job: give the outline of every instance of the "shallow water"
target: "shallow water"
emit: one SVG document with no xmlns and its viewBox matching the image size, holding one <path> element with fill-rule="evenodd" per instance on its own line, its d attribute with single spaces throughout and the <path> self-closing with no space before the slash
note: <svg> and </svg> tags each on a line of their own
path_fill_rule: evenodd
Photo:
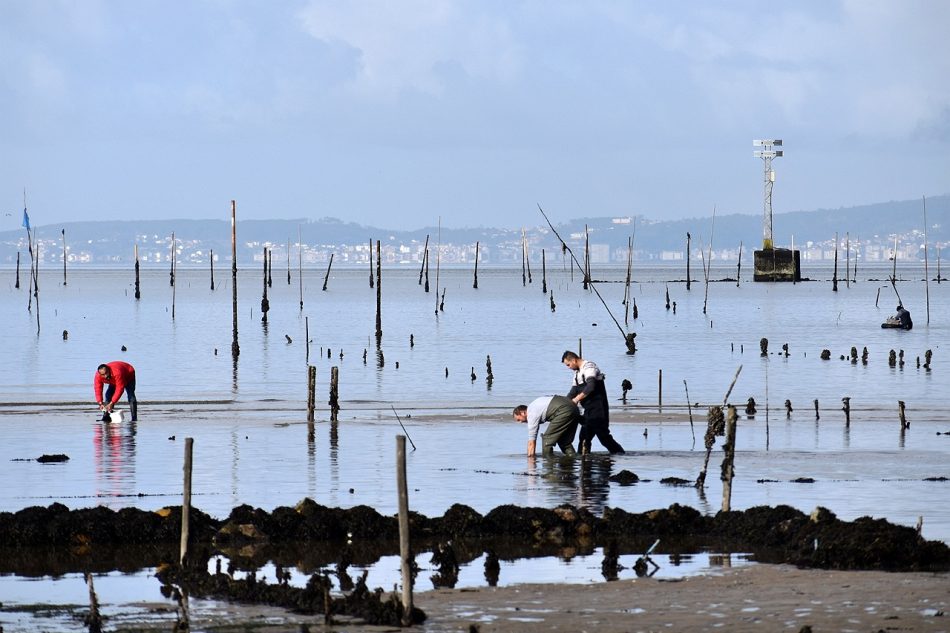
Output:
<svg viewBox="0 0 950 633">
<path fill-rule="evenodd" d="M 40 335 L 24 289 L 0 289 L 1 344 L 8 362 L 0 363 L 0 481 L 0 511 L 60 502 L 74 508 L 92 506 L 157 508 L 181 503 L 183 439 L 194 437 L 193 505 L 221 519 L 243 502 L 269 510 L 309 497 L 326 506 L 370 505 L 384 514 L 395 513 L 395 435 L 406 432 L 417 447 L 406 456 L 412 510 L 438 516 L 456 502 L 484 512 L 504 503 L 549 507 L 568 502 L 599 513 L 608 505 L 634 512 L 681 503 L 712 513 L 721 507 L 718 446 L 713 452 L 705 491 L 659 484 L 664 476 L 694 480 L 703 466 L 706 406 L 720 403 L 739 365 L 743 366 L 730 399 L 742 411 L 749 396 L 758 404 L 755 418 L 740 415 L 732 508 L 788 504 L 808 512 L 821 504 L 847 520 L 868 514 L 912 527 L 922 515 L 924 537 L 950 542 L 950 511 L 945 504 L 948 482 L 924 480 L 950 476 L 950 417 L 943 360 L 950 310 L 947 284 L 929 284 L 931 324 L 926 324 L 924 272 L 906 268 L 897 289 L 916 320 L 913 332 L 880 329 L 896 301 L 886 278 L 890 269 L 866 269 L 860 282 L 831 291 L 830 271 L 803 271 L 819 281 L 796 284 L 712 283 L 704 316 L 704 284 L 668 284 L 677 312 L 665 310 L 666 279 L 682 278 L 680 268 L 636 267 L 637 355 L 627 356 L 619 331 L 596 295 L 583 291 L 579 280 L 549 261 L 548 282 L 558 308 L 553 314 L 536 270 L 533 284 L 522 287 L 520 270 L 481 269 L 476 291 L 469 270 L 441 270 L 446 310 L 436 315 L 435 294 L 418 286 L 418 270 L 383 270 L 382 365 L 374 343 L 376 290 L 369 288 L 367 270 L 336 270 L 323 293 L 323 271 L 304 271 L 304 310 L 299 309 L 299 286 L 276 269 L 267 328 L 260 323 L 261 271 L 241 271 L 239 330 L 241 353 L 236 366 L 231 359 L 231 282 L 218 270 L 216 291 L 210 291 L 207 271 L 179 270 L 174 319 L 167 271 L 144 271 L 141 302 L 133 300 L 132 273 L 118 270 L 71 271 L 67 282 L 40 270 Z M 511 407 L 539 395 L 566 392 L 571 374 L 559 363 L 561 351 L 578 348 L 607 373 L 614 435 L 629 452 L 621 457 L 599 453 L 591 460 L 526 459 L 524 427 L 510 422 Z M 103 425 L 92 402 L 92 375 L 99 362 L 124 359 L 137 366 L 140 419 L 136 424 Z M 340 367 L 341 419 L 331 425 L 325 403 L 331 366 Z M 306 411 L 307 361 L 317 367 L 317 422 L 309 438 Z M 620 322 L 624 322 L 623 284 L 605 283 L 596 286 Z M 561 580 L 565 564 L 557 561 L 535 568 L 531 580 Z M 646 481 L 623 487 L 606 479 L 626 468 Z M 853 346 L 869 350 L 869 363 L 841 361 Z M 67 453 L 66 464 L 38 464 L 36 456 Z M 905 366 L 888 367 L 888 350 L 905 350 Z M 901 433 L 897 400 L 905 400 L 910 428 Z M 624 377 L 635 384 L 626 406 L 619 402 Z M 55 581 L 26 584 L 37 596 L 52 590 Z M 846 425 L 840 399 L 851 397 L 851 424 Z M 916 366 L 928 348 L 934 355 L 931 370 Z M 624 271 L 612 268 L 594 276 L 619 281 Z M 491 355 L 494 383 L 485 384 L 486 356 Z M 715 279 L 735 274 L 731 266 L 711 273 Z M 769 356 L 758 353 L 762 336 L 769 339 Z M 308 319 L 311 343 L 309 359 L 304 338 Z M 786 419 L 784 399 L 790 399 L 795 411 Z M 830 362 L 818 359 L 824 347 L 833 353 Z M 695 407 L 687 410 L 684 380 Z M 814 483 L 791 483 L 802 476 Z"/>
</svg>

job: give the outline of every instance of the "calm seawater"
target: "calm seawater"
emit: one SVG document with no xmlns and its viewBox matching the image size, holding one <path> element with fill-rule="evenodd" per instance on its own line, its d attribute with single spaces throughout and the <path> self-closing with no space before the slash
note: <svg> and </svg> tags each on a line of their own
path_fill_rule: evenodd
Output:
<svg viewBox="0 0 950 633">
<path fill-rule="evenodd" d="M 132 271 L 70 269 L 66 286 L 60 269 L 40 270 L 40 333 L 25 288 L 14 289 L 14 271 L 4 269 L 0 297 L 0 425 L 4 438 L 0 452 L 0 511 L 59 502 L 67 505 L 153 508 L 180 504 L 183 438 L 195 438 L 194 505 L 219 518 L 243 502 L 269 510 L 308 497 L 328 506 L 371 505 L 384 514 L 395 513 L 395 436 L 405 431 L 417 447 L 407 455 L 411 508 L 433 517 L 459 502 L 483 512 L 505 503 L 551 507 L 568 502 L 600 512 L 607 505 L 637 512 L 681 502 L 711 513 L 720 507 L 719 448 L 714 449 L 705 492 L 660 485 L 663 476 L 694 480 L 702 467 L 706 406 L 720 403 L 739 366 L 743 367 L 729 400 L 742 410 L 750 396 L 758 403 L 754 419 L 740 414 L 732 508 L 784 503 L 809 511 L 822 504 L 847 520 L 866 514 L 913 526 L 922 515 L 924 536 L 950 542 L 947 483 L 924 479 L 950 476 L 950 423 L 946 347 L 950 337 L 950 284 L 929 283 L 929 326 L 923 269 L 902 265 L 897 289 L 916 322 L 911 333 L 879 328 L 897 303 L 887 266 L 863 267 L 856 282 L 832 292 L 830 266 L 802 271 L 816 281 L 793 284 L 752 283 L 744 266 L 742 282 L 711 282 L 707 298 L 698 262 L 690 292 L 682 281 L 686 267 L 635 266 L 631 291 L 638 309 L 636 355 L 626 355 L 622 335 L 600 300 L 556 260 L 547 262 L 548 295 L 542 292 L 541 270 L 532 269 L 533 282 L 523 287 L 521 269 L 480 269 L 475 290 L 471 268 L 440 271 L 445 311 L 438 311 L 434 267 L 428 294 L 418 282 L 418 269 L 383 268 L 381 360 L 375 344 L 376 289 L 369 287 L 369 269 L 334 269 L 323 292 L 325 270 L 304 270 L 302 311 L 298 275 L 275 266 L 268 325 L 261 324 L 261 269 L 239 270 L 239 360 L 233 363 L 230 269 L 219 267 L 212 292 L 207 270 L 179 269 L 173 298 L 167 269 L 142 271 L 142 300 L 134 300 Z M 511 421 L 511 407 L 541 395 L 567 392 L 571 373 L 559 362 L 563 350 L 579 348 L 606 373 L 612 403 L 612 431 L 629 453 L 615 458 L 600 452 L 589 462 L 525 459 L 525 429 Z M 113 426 L 100 423 L 91 392 L 97 364 L 119 358 L 136 365 L 140 421 Z M 595 267 L 598 290 L 620 324 L 624 324 L 624 269 Z M 309 439 L 306 417 L 308 363 L 317 366 L 317 424 Z M 326 405 L 330 370 L 339 366 L 340 422 L 331 425 Z M 624 468 L 649 481 L 623 488 L 606 480 Z M 869 363 L 841 361 L 852 346 L 869 349 Z M 46 466 L 31 460 L 45 453 L 66 453 L 70 461 Z M 897 400 L 904 400 L 910 429 L 901 433 Z M 890 349 L 904 350 L 904 367 L 888 366 Z M 732 265 L 712 268 L 712 280 L 736 275 Z M 622 379 L 634 383 L 625 406 L 620 401 Z M 928 349 L 934 354 L 930 371 L 916 365 Z M 841 410 L 843 396 L 852 398 L 850 426 Z M 486 357 L 491 357 L 494 382 L 486 385 Z M 759 341 L 769 341 L 769 356 L 760 356 Z M 665 309 L 667 287 L 677 311 Z M 813 477 L 814 484 L 790 483 L 797 477 Z M 788 398 L 795 410 L 787 419 L 783 403 Z M 827 347 L 833 360 L 818 358 Z"/>
</svg>

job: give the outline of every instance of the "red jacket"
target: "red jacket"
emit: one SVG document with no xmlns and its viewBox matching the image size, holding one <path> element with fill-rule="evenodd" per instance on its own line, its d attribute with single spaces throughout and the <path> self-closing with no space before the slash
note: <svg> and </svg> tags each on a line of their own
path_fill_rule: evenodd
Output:
<svg viewBox="0 0 950 633">
<path fill-rule="evenodd" d="M 105 364 L 111 369 L 112 379 L 107 379 L 100 375 L 97 368 L 94 380 L 94 396 L 97 404 L 102 404 L 103 400 L 103 390 L 104 384 L 115 385 L 115 392 L 111 401 L 113 405 L 117 403 L 122 395 L 127 384 L 135 380 L 135 370 L 133 366 L 122 361 L 115 361 Z"/>
</svg>

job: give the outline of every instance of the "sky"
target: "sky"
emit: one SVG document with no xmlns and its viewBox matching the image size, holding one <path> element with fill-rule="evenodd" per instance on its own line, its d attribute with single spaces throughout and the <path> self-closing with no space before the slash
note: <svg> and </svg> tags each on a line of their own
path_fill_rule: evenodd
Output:
<svg viewBox="0 0 950 633">
<path fill-rule="evenodd" d="M 538 203 L 556 221 L 589 216 L 636 216 L 660 220 L 762 212 L 763 163 L 753 156 L 752 139 L 783 138 L 786 155 L 774 161 L 773 213 L 910 199 L 950 193 L 950 3 L 945 0 L 806 0 L 765 4 L 756 1 L 516 0 L 0 0 L 0 231 L 20 226 L 24 194 L 34 226 L 76 220 L 230 218 L 230 200 L 237 200 L 238 219 L 333 217 L 384 228 L 538 226 Z"/>
</svg>

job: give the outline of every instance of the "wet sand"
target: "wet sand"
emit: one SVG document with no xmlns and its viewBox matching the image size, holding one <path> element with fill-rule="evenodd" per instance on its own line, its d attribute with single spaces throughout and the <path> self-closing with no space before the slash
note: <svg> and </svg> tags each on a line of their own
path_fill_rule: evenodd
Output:
<svg viewBox="0 0 950 633">
<path fill-rule="evenodd" d="M 807 626 L 816 633 L 831 631 L 950 631 L 950 574 L 865 572 L 850 572 L 804 569 L 781 565 L 754 565 L 676 581 L 645 578 L 583 585 L 551 584 L 453 590 L 436 590 L 415 594 L 415 604 L 427 613 L 427 621 L 411 630 L 431 632 L 590 631 L 613 633 L 651 631 L 800 631 Z M 325 626 L 322 616 L 303 616 L 268 607 L 217 604 L 209 610 L 198 600 L 192 603 L 192 630 L 223 632 L 253 629 L 259 632 L 296 631 L 331 631 L 363 633 L 400 630 L 392 627 L 368 626 L 338 621 Z M 117 614 L 107 626 L 140 630 L 166 630 L 175 614 L 167 612 L 146 623 Z"/>
</svg>

